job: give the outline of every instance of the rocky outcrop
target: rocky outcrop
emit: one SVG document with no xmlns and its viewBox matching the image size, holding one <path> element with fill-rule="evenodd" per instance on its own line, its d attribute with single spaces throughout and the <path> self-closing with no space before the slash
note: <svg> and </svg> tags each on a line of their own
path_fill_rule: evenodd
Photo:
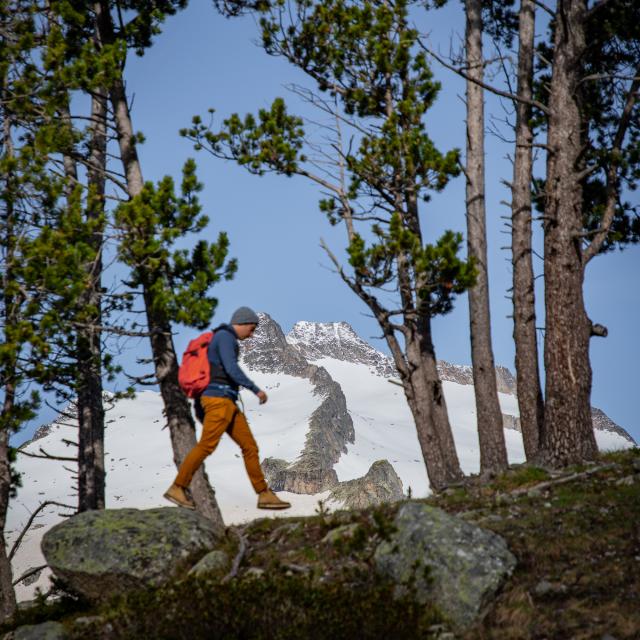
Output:
<svg viewBox="0 0 640 640">
<path fill-rule="evenodd" d="M 340 385 L 334 381 L 324 368 L 308 363 L 304 356 L 293 346 L 288 344 L 279 325 L 266 314 L 260 313 L 260 323 L 253 339 L 242 349 L 243 364 L 254 370 L 272 373 L 276 372 L 309 379 L 314 387 L 314 395 L 321 398 L 320 404 L 311 415 L 303 449 L 297 460 L 292 462 L 264 460 L 263 464 L 267 479 L 274 490 L 283 490 L 295 493 L 317 493 L 335 486 L 338 481 L 333 466 L 347 450 L 346 445 L 354 442 L 355 434 L 352 419 L 347 410 L 346 399 Z"/>
<path fill-rule="evenodd" d="M 634 440 L 626 430 L 618 425 L 609 418 L 604 412 L 592 406 L 592 419 L 594 430 L 604 432 L 608 432 L 613 433 L 621 437 L 632 445 L 636 444 Z M 521 432 L 521 423 L 519 417 L 509 414 L 502 414 L 504 429 L 512 429 Z"/>
<path fill-rule="evenodd" d="M 520 418 L 511 414 L 502 413 L 503 429 L 509 429 L 521 432 L 521 427 Z"/>
<path fill-rule="evenodd" d="M 473 370 L 471 366 L 463 365 L 456 365 L 443 361 L 438 361 L 438 372 L 441 380 L 453 382 L 463 385 L 473 385 Z M 501 366 L 496 366 L 496 379 L 498 392 L 511 395 L 516 395 L 517 389 L 515 377 L 508 368 Z"/>
<path fill-rule="evenodd" d="M 484 614 L 494 595 L 515 567 L 516 559 L 509 551 L 505 542 L 500 536 L 450 515 L 440 509 L 419 503 L 411 502 L 401 506 L 394 520 L 397 531 L 390 538 L 379 545 L 374 555 L 376 571 L 397 583 L 397 594 L 412 593 L 420 603 L 434 602 L 458 629 L 464 629 Z"/>
<path fill-rule="evenodd" d="M 252 370 L 267 373 L 281 373 L 292 376 L 308 378 L 311 374 L 309 362 L 296 348 L 288 344 L 280 325 L 271 318 L 267 313 L 259 312 L 260 322 L 251 340 L 241 342 L 241 352 L 242 364 Z"/>
<path fill-rule="evenodd" d="M 402 482 L 391 464 L 386 460 L 380 460 L 373 463 L 365 476 L 357 479 L 341 482 L 331 490 L 330 500 L 341 503 L 343 507 L 354 509 L 361 509 L 387 502 L 394 502 L 404 498 Z"/>
<path fill-rule="evenodd" d="M 349 324 L 345 322 L 324 323 L 307 322 L 303 321 L 295 324 L 293 328 L 286 336 L 287 342 L 292 345 L 309 361 L 317 360 L 323 358 L 332 358 L 342 361 L 364 364 L 368 366 L 378 375 L 386 377 L 396 376 L 397 372 L 392 360 L 387 356 L 374 348 L 358 336 Z"/>
<path fill-rule="evenodd" d="M 291 463 L 285 460 L 272 458 L 266 458 L 261 463 L 265 477 L 270 487 L 276 491 L 287 491 L 302 494 L 311 494 L 321 492 L 338 484 L 337 473 L 331 468 L 319 469 L 312 460 L 298 461 Z"/>
<path fill-rule="evenodd" d="M 309 378 L 314 385 L 314 394 L 322 397 L 321 403 L 311 415 L 303 449 L 297 460 L 291 463 L 278 459 L 267 459 L 263 461 L 263 469 L 268 482 L 274 490 L 308 494 L 322 492 L 336 485 L 338 481 L 337 475 L 333 468 L 342 453 L 347 453 L 346 444 L 355 442 L 355 433 L 352 420 L 347 410 L 346 399 L 339 384 L 334 381 L 324 368 L 309 364 Z"/>
<path fill-rule="evenodd" d="M 352 419 L 347 409 L 346 399 L 339 384 L 333 380 L 325 369 L 316 366 L 310 377 L 311 382 L 315 385 L 314 394 L 322 396 L 322 401 L 311 416 L 303 450 L 297 461 L 291 466 L 291 470 L 304 476 L 306 484 L 310 487 L 315 484 L 316 490 L 303 492 L 315 493 L 331 487 L 338 481 L 333 467 L 343 453 L 347 452 L 346 444 L 355 442 L 355 432 Z M 310 481 L 313 476 L 317 478 L 317 482 Z"/>
<path fill-rule="evenodd" d="M 41 547 L 47 563 L 56 576 L 68 583 L 71 588 L 94 602 L 104 601 L 125 590 L 158 585 L 179 576 L 215 546 L 218 539 L 208 520 L 196 512 L 177 508 L 158 508 L 149 510 L 127 509 L 83 512 L 56 525 L 44 534 Z"/>
<path fill-rule="evenodd" d="M 199 576 L 216 574 L 221 576 L 226 574 L 231 567 L 231 559 L 227 553 L 219 549 L 214 549 L 201 558 L 189 571 L 189 575 Z"/>
<path fill-rule="evenodd" d="M 517 391 L 516 378 L 508 368 L 501 366 L 495 366 L 496 371 L 497 391 L 503 393 L 513 395 L 517 395 Z"/>
<path fill-rule="evenodd" d="M 600 409 L 592 407 L 592 418 L 594 429 L 614 433 L 620 436 L 630 443 L 634 445 L 636 444 L 634 440 L 626 430 L 615 423 Z"/>
</svg>

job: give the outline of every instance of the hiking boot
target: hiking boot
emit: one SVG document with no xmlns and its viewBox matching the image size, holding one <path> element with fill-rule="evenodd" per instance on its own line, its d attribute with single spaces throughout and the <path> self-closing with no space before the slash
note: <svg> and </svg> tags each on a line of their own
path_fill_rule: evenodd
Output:
<svg viewBox="0 0 640 640">
<path fill-rule="evenodd" d="M 172 483 L 170 488 L 164 493 L 164 498 L 177 505 L 186 508 L 194 510 L 196 508 L 193 500 L 189 494 L 184 488 Z"/>
<path fill-rule="evenodd" d="M 257 507 L 261 509 L 286 509 L 291 507 L 291 503 L 281 500 L 271 489 L 267 489 L 259 493 Z"/>
</svg>

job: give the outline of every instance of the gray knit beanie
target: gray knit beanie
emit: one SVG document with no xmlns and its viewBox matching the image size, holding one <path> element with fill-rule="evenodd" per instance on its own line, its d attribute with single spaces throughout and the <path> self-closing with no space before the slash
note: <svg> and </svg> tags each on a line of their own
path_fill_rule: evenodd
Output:
<svg viewBox="0 0 640 640">
<path fill-rule="evenodd" d="M 244 306 L 235 310 L 231 318 L 230 324 L 256 324 L 256 326 L 259 322 L 259 318 L 257 314 L 249 307 Z"/>
</svg>

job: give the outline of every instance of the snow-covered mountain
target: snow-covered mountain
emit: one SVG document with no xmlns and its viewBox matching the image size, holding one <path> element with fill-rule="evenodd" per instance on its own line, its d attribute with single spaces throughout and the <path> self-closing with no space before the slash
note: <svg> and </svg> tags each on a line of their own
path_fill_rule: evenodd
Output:
<svg viewBox="0 0 640 640">
<path fill-rule="evenodd" d="M 268 404 L 260 405 L 251 393 L 242 393 L 246 413 L 252 426 L 270 482 L 294 507 L 281 514 L 267 514 L 255 508 L 256 498 L 247 479 L 239 450 L 229 438 L 223 438 L 217 451 L 207 459 L 206 468 L 227 524 L 260 517 L 314 513 L 320 499 L 331 505 L 360 506 L 368 500 L 397 498 L 410 488 L 414 497 L 427 495 L 429 488 L 415 428 L 401 388 L 389 381 L 396 374 L 391 360 L 359 337 L 347 323 L 298 322 L 287 336 L 270 316 L 263 315 L 254 339 L 242 344 L 243 366 L 253 380 L 270 395 Z M 141 391 L 135 399 L 122 399 L 108 407 L 105 443 L 107 470 L 107 507 L 146 507 L 168 505 L 161 496 L 176 474 L 160 395 L 151 391 Z M 38 546 L 45 530 L 69 512 L 76 502 L 73 490 L 73 463 L 19 456 L 18 469 L 23 475 L 23 486 L 11 502 L 7 526 L 9 549 L 36 508 L 44 501 L 52 502 L 39 513 L 13 558 L 15 577 L 44 563 Z M 440 362 L 443 385 L 461 465 L 466 473 L 478 472 L 479 460 L 474 398 L 470 368 Z M 38 430 L 33 440 L 22 448 L 25 453 L 72 457 L 76 430 L 71 406 L 64 416 Z M 524 458 L 513 375 L 507 369 L 497 371 L 510 462 L 521 462 Z M 634 446 L 630 436 L 600 411 L 593 412 L 597 442 L 603 450 Z M 17 586 L 18 598 L 31 598 L 36 587 L 47 588 L 47 570 Z"/>
</svg>

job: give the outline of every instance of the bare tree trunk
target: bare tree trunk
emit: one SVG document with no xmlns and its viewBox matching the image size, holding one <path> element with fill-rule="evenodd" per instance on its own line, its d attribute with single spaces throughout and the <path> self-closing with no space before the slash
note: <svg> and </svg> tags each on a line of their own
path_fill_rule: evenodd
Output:
<svg viewBox="0 0 640 640">
<path fill-rule="evenodd" d="M 491 334 L 486 232 L 484 146 L 484 117 L 483 88 L 477 83 L 483 79 L 483 68 L 481 0 L 466 0 L 466 52 L 468 75 L 466 90 L 467 108 L 466 202 L 468 247 L 468 255 L 475 260 L 477 272 L 477 282 L 469 291 L 470 332 L 474 385 L 480 452 L 480 470 L 482 475 L 493 475 L 508 468 L 508 464 L 501 409 L 499 403 Z"/>
<path fill-rule="evenodd" d="M 544 405 L 540 380 L 536 331 L 535 286 L 532 258 L 532 197 L 531 193 L 533 132 L 530 124 L 531 114 L 531 105 L 519 100 L 516 104 L 516 142 L 512 188 L 512 256 L 515 358 L 517 385 L 517 394 L 524 447 L 527 460 L 531 460 L 536 456 L 542 434 L 544 415 Z M 517 95 L 528 101 L 532 100 L 534 31 L 535 25 L 535 7 L 532 0 L 522 0 L 519 15 L 519 41 Z"/>
<path fill-rule="evenodd" d="M 152 302 L 145 293 L 148 327 L 151 334 L 151 345 L 155 366 L 155 370 L 164 404 L 174 455 L 174 462 L 178 469 L 186 456 L 196 443 L 195 426 L 189 402 L 178 383 L 178 363 L 173 342 L 170 325 L 154 314 Z M 212 521 L 214 528 L 221 533 L 224 531 L 225 525 L 215 497 L 215 491 L 211 486 L 202 465 L 194 476 L 190 486 L 193 497 L 199 512 Z"/>
<path fill-rule="evenodd" d="M 188 400 L 178 385 L 178 362 L 173 343 L 170 324 L 163 318 L 157 317 L 154 311 L 153 297 L 148 284 L 142 288 L 147 313 L 148 327 L 151 334 L 151 348 L 170 433 L 176 467 L 180 465 L 187 454 L 196 443 L 195 425 Z M 143 188 L 143 177 L 134 139 L 133 128 L 122 78 L 116 78 L 109 91 L 114 117 L 121 157 L 127 182 L 129 196 L 133 198 L 140 194 Z M 191 486 L 191 490 L 198 511 L 211 520 L 214 528 L 222 534 L 225 525 L 213 491 L 203 466 L 195 473 Z M 100 40 L 106 44 L 113 43 L 114 35 L 108 3 L 103 0 L 95 5 Z"/>
<path fill-rule="evenodd" d="M 77 344 L 78 352 L 78 380 L 79 464 L 78 479 L 79 511 L 105 508 L 104 421 L 101 330 L 97 327 L 102 326 L 102 245 L 103 239 L 101 218 L 104 214 L 104 204 L 107 136 L 106 128 L 107 106 L 106 91 L 94 93 L 92 100 L 92 119 L 88 176 L 87 221 L 94 221 L 98 226 L 92 239 L 92 247 L 95 252 L 95 258 L 87 267 L 90 279 L 89 289 L 83 299 L 83 306 L 91 311 L 91 317 L 87 319 L 87 326 L 78 330 Z"/>
<path fill-rule="evenodd" d="M 407 401 L 413 417 L 430 485 L 434 492 L 438 492 L 463 478 L 454 443 L 441 384 L 437 369 L 437 364 L 431 336 L 430 318 L 426 315 L 421 316 L 417 327 L 402 326 L 406 346 L 404 352 L 396 337 L 395 330 L 388 316 L 375 297 L 365 290 L 358 278 L 352 280 L 346 276 L 340 267 L 337 259 L 323 242 L 325 249 L 338 270 L 343 280 L 352 290 L 370 309 L 382 329 L 400 377 Z"/>
<path fill-rule="evenodd" d="M 559 0 L 556 16 L 553 74 L 551 81 L 549 106 L 547 178 L 546 183 L 544 222 L 545 282 L 545 368 L 546 378 L 544 427 L 542 459 L 551 466 L 561 466 L 595 459 L 597 452 L 591 416 L 590 401 L 592 374 L 589 358 L 591 323 L 584 306 L 583 293 L 584 270 L 581 244 L 583 199 L 580 168 L 583 135 L 579 102 L 581 62 L 585 49 L 586 0 Z"/>
<path fill-rule="evenodd" d="M 16 609 L 16 603 L 12 580 L 11 564 L 7 554 L 4 532 L 9 504 L 11 484 L 11 474 L 9 454 L 9 439 L 12 426 L 15 398 L 15 388 L 16 358 L 11 351 L 3 364 L 4 401 L 0 418 L 0 624 L 12 616 Z M 7 335 L 7 330 L 16 324 L 15 311 L 15 299 L 11 290 L 13 265 L 15 260 L 15 229 L 14 210 L 10 184 L 14 181 L 10 171 L 5 177 L 5 188 L 7 208 L 5 219 L 3 244 L 5 248 L 5 263 L 2 275 L 2 293 L 4 334 Z M 13 157 L 12 125 L 11 118 L 3 113 L 3 156 Z M 3 75 L 2 80 L 3 87 L 5 79 Z"/>
<path fill-rule="evenodd" d="M 11 564 L 8 558 L 4 533 L 9 502 L 11 479 L 9 452 L 9 430 L 1 425 L 0 430 L 0 624 L 12 616 L 16 609 L 16 602 L 12 579 L 12 573 Z M 5 400 L 3 410 L 3 415 L 7 415 L 7 405 L 13 401 L 13 391 L 8 384 L 5 388 Z"/>
<path fill-rule="evenodd" d="M 415 421 L 418 438 L 432 489 L 436 491 L 440 491 L 450 485 L 460 481 L 463 475 L 453 439 L 446 403 L 438 370 L 435 352 L 431 338 L 431 326 L 430 317 L 421 318 L 420 329 L 405 338 L 409 376 L 407 380 L 403 380 L 407 400 Z"/>
</svg>

